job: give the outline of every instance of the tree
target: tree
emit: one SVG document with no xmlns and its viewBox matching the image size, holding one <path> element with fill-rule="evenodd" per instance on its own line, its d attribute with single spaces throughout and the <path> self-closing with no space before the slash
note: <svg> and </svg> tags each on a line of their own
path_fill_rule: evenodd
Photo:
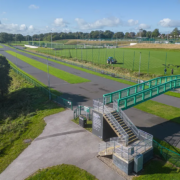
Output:
<svg viewBox="0 0 180 180">
<path fill-rule="evenodd" d="M 9 41 L 9 37 L 8 33 L 6 33 L 2 32 L 1 34 L 0 32 L 0 42 L 5 43 Z"/>
<path fill-rule="evenodd" d="M 173 36 L 178 36 L 180 34 L 180 30 L 179 32 L 178 28 L 175 28 L 171 33 L 172 36 L 175 37 Z"/>
<path fill-rule="evenodd" d="M 22 34 L 17 34 L 16 37 L 16 41 L 20 41 L 20 42 L 26 39 L 24 37 Z"/>
<path fill-rule="evenodd" d="M 128 32 L 125 33 L 125 38 L 129 38 L 130 37 L 130 33 Z"/>
<path fill-rule="evenodd" d="M 105 38 L 109 38 L 109 39 L 113 37 L 114 34 L 115 33 L 109 30 L 107 30 L 103 33 L 104 37 Z"/>
<path fill-rule="evenodd" d="M 147 31 L 146 33 L 146 37 L 149 38 L 151 38 L 152 34 L 152 32 L 151 31 Z"/>
<path fill-rule="evenodd" d="M 114 34 L 114 38 L 123 38 L 124 37 L 124 33 L 122 32 L 118 32 Z"/>
<path fill-rule="evenodd" d="M 10 70 L 10 66 L 7 60 L 4 56 L 0 56 L 0 78 L 1 76 L 0 81 L 0 99 L 3 100 L 5 96 L 6 94 L 7 96 L 9 86 L 10 86 L 12 78 L 9 75 Z"/>
<path fill-rule="evenodd" d="M 158 37 L 160 35 L 159 30 L 160 29 L 155 29 L 152 33 L 152 37 Z"/>
</svg>

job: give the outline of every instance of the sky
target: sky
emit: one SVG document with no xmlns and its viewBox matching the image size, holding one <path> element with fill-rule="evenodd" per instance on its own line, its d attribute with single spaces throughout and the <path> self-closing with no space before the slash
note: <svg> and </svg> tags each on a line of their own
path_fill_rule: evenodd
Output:
<svg viewBox="0 0 180 180">
<path fill-rule="evenodd" d="M 91 1 L 85 0 L 0 0 L 0 32 L 19 33 L 26 35 L 30 35 L 42 33 L 55 32 L 89 32 L 93 30 L 110 30 L 114 32 L 138 32 L 141 28 L 148 31 L 152 31 L 157 27 L 161 33 L 169 33 L 176 27 L 180 27 L 180 0 L 89 0 Z"/>
</svg>

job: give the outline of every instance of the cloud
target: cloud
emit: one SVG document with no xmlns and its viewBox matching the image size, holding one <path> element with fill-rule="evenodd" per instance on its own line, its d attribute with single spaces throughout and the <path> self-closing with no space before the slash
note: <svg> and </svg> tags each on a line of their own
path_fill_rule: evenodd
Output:
<svg viewBox="0 0 180 180">
<path fill-rule="evenodd" d="M 9 19 L 5 18 L 2 18 L 2 20 L 7 21 Z"/>
<path fill-rule="evenodd" d="M 146 24 L 143 24 L 143 23 L 139 25 L 138 28 L 139 29 L 150 29 L 152 27 Z"/>
<path fill-rule="evenodd" d="M 30 25 L 28 28 L 29 31 L 33 31 L 34 29 L 33 25 Z"/>
<path fill-rule="evenodd" d="M 1 13 L 4 14 L 6 14 L 6 12 Z"/>
<path fill-rule="evenodd" d="M 23 31 L 27 29 L 26 25 L 25 24 L 21 24 L 23 25 L 20 25 L 20 30 Z"/>
<path fill-rule="evenodd" d="M 106 27 L 115 27 L 123 23 L 122 22 L 119 18 L 112 17 L 114 18 L 104 18 L 96 21 L 92 23 L 88 23 L 82 19 L 78 18 L 75 19 L 75 20 L 77 23 L 80 29 L 84 30 L 97 29 L 98 29 Z"/>
<path fill-rule="evenodd" d="M 39 9 L 39 6 L 37 6 L 33 4 L 29 6 L 29 9 Z"/>
<path fill-rule="evenodd" d="M 54 21 L 55 26 L 63 27 L 67 27 L 68 22 L 67 24 L 67 22 L 62 19 L 64 18 L 56 18 Z"/>
<path fill-rule="evenodd" d="M 159 25 L 163 27 L 180 27 L 180 21 L 178 21 L 172 20 L 168 18 L 165 18 L 159 21 Z"/>
<path fill-rule="evenodd" d="M 129 19 L 128 22 L 129 25 L 132 26 L 137 25 L 139 23 L 138 20 Z"/>
</svg>

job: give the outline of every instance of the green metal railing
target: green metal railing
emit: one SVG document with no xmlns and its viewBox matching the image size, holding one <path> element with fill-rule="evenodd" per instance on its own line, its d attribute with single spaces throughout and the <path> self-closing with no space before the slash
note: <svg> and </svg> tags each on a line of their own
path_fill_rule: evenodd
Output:
<svg viewBox="0 0 180 180">
<path fill-rule="evenodd" d="M 180 154 L 173 151 L 163 146 L 154 140 L 153 141 L 153 146 L 154 154 L 159 156 L 166 161 L 168 161 L 177 166 L 178 167 L 180 167 Z"/>
<path fill-rule="evenodd" d="M 46 95 L 49 97 L 51 97 L 51 100 L 63 106 L 71 109 L 72 110 L 73 110 L 73 106 L 72 102 L 68 100 L 56 95 L 49 91 L 50 90 L 44 87 L 40 84 L 28 76 L 22 72 L 18 70 L 18 69 L 11 65 L 11 67 L 16 73 L 20 75 L 24 78 L 30 83 L 37 87 L 40 90 Z"/>
<path fill-rule="evenodd" d="M 144 92 L 144 91 L 165 83 L 173 80 L 180 79 L 180 75 L 175 75 L 173 76 L 168 76 L 160 77 L 146 81 L 136 85 L 116 91 L 111 93 L 105 94 L 103 96 L 104 100 L 104 104 L 108 104 L 113 102 L 113 101 L 117 99 L 121 99 L 126 97 L 130 97 L 132 95 L 136 94 L 140 92 Z"/>
<path fill-rule="evenodd" d="M 178 88 L 180 87 L 180 79 L 175 79 L 177 80 L 172 80 L 163 84 L 161 84 L 157 86 L 151 87 L 153 88 L 149 88 L 146 90 L 144 90 L 140 92 L 126 97 L 121 99 L 118 99 L 118 106 L 123 110 L 127 109 L 138 104 L 153 98 L 157 96 L 173 89 Z"/>
<path fill-rule="evenodd" d="M 91 119 L 92 119 L 91 115 L 92 113 L 91 112 L 92 108 L 90 107 L 79 105 L 78 106 L 74 111 L 74 119 L 78 118 L 81 114 L 82 115 L 86 117 L 86 118 L 90 120 Z"/>
</svg>

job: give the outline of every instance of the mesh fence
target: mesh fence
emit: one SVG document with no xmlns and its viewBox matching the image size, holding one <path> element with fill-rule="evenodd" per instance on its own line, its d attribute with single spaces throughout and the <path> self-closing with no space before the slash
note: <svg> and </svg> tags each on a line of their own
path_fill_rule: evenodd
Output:
<svg viewBox="0 0 180 180">
<path fill-rule="evenodd" d="M 55 60 L 68 64 L 83 68 L 89 70 L 103 74 L 114 77 L 114 78 L 118 78 L 132 82 L 133 82 L 137 83 L 141 81 L 141 80 L 136 78 L 123 75 L 121 75 L 117 73 L 112 73 L 108 71 L 97 69 L 99 68 L 90 67 L 85 65 L 79 64 L 75 62 L 70 62 L 70 61 L 57 58 L 56 57 L 57 51 L 56 54 L 54 50 L 54 53 L 49 53 L 49 55 L 53 55 L 48 57 L 50 58 Z M 47 58 L 47 56 L 46 56 L 42 54 L 31 52 L 33 54 L 42 56 L 46 58 Z M 45 50 L 41 50 L 41 53 L 44 53 Z M 26 52 L 28 51 L 23 50 Z M 55 58 L 53 57 L 52 56 L 55 56 Z M 22 50 L 21 48 L 20 50 Z"/>
<path fill-rule="evenodd" d="M 82 115 L 85 116 L 88 120 L 92 120 L 92 108 L 90 107 L 79 105 L 74 111 L 74 119 L 78 118 L 81 114 Z"/>
<path fill-rule="evenodd" d="M 161 145 L 157 142 L 154 139 L 153 142 L 154 154 L 158 155 L 159 156 L 163 159 L 170 162 L 178 167 L 180 167 L 180 154 L 177 153 Z"/>
<path fill-rule="evenodd" d="M 73 110 L 73 106 L 72 102 L 68 100 L 54 94 L 50 92 L 50 90 L 44 87 L 40 84 L 28 76 L 24 74 L 24 73 L 20 71 L 16 68 L 11 65 L 11 67 L 16 73 L 20 75 L 27 80 L 27 81 L 35 86 L 42 92 L 47 96 L 51 98 L 50 99 L 59 104 L 67 108 L 71 108 L 69 109 Z"/>
</svg>

